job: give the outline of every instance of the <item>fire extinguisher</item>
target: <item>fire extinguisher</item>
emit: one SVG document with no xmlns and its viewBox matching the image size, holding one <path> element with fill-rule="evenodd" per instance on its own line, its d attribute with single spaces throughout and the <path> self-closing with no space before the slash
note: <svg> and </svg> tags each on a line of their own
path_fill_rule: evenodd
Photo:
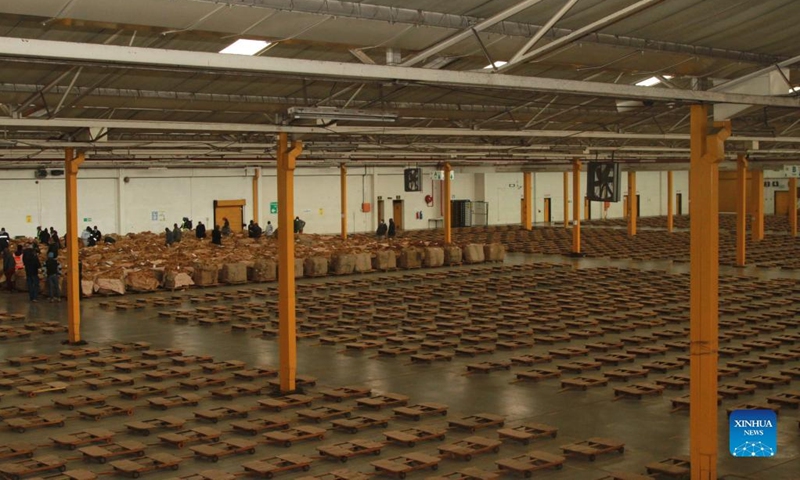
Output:
<svg viewBox="0 0 800 480">
<path fill-rule="evenodd" d="M 432 195 L 426 195 L 424 198 L 426 203 L 428 207 L 432 207 L 434 199 Z"/>
</svg>

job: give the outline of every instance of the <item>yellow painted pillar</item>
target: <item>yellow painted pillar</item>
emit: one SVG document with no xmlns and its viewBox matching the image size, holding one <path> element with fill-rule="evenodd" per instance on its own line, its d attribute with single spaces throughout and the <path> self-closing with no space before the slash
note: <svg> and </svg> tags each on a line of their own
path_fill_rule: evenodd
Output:
<svg viewBox="0 0 800 480">
<path fill-rule="evenodd" d="M 261 175 L 260 168 L 256 167 L 252 181 L 253 210 L 253 214 L 252 217 L 254 222 L 260 223 L 259 214 L 259 180 Z"/>
<path fill-rule="evenodd" d="M 72 148 L 66 148 L 65 153 L 65 181 L 67 222 L 66 239 L 67 261 L 67 284 L 66 288 L 68 329 L 68 339 L 71 344 L 82 342 L 80 327 L 81 323 L 80 300 L 79 243 L 78 219 L 77 212 L 78 207 L 77 190 L 77 176 L 79 167 L 86 158 L 82 152 L 75 157 Z"/>
<path fill-rule="evenodd" d="M 341 208 L 341 238 L 346 241 L 347 237 L 347 168 L 344 163 L 340 165 L 340 186 Z"/>
<path fill-rule="evenodd" d="M 789 178 L 789 188 L 790 192 L 789 201 L 789 220 L 791 232 L 791 235 L 796 237 L 798 232 L 797 209 L 797 178 Z"/>
<path fill-rule="evenodd" d="M 531 172 L 523 172 L 523 210 L 522 214 L 523 220 L 523 228 L 526 230 L 532 230 L 532 176 Z"/>
<path fill-rule="evenodd" d="M 568 203 L 569 195 L 569 172 L 565 171 L 563 174 L 563 191 L 564 213 L 564 228 L 569 228 L 569 201 Z"/>
<path fill-rule="evenodd" d="M 747 210 L 746 204 L 747 198 L 747 160 L 744 154 L 739 154 L 737 160 L 736 197 L 736 265 L 740 267 L 744 267 L 746 262 L 746 232 Z"/>
<path fill-rule="evenodd" d="M 713 480 L 717 479 L 718 433 L 717 380 L 718 344 L 719 205 L 718 164 L 724 157 L 724 141 L 730 134 L 730 122 L 715 123 L 713 130 L 709 133 L 707 106 L 694 104 L 691 108 L 690 219 L 690 433 L 691 479 L 696 480 Z"/>
<path fill-rule="evenodd" d="M 673 171 L 667 171 L 667 229 L 669 233 L 672 233 L 674 229 L 674 184 Z"/>
<path fill-rule="evenodd" d="M 753 241 L 760 241 L 764 239 L 764 175 L 763 170 L 753 170 L 751 177 L 751 193 L 752 197 L 751 202 L 753 210 L 752 209 L 753 216 L 751 230 Z"/>
<path fill-rule="evenodd" d="M 279 360 L 280 388 L 282 392 L 290 392 L 296 390 L 296 372 L 297 368 L 296 347 L 296 319 L 294 230 L 293 226 L 294 210 L 294 173 L 297 158 L 302 151 L 302 143 L 294 140 L 291 150 L 288 145 L 288 137 L 286 133 L 279 133 L 277 155 L 278 227 L 279 258 L 278 263 L 279 295 Z"/>
<path fill-rule="evenodd" d="M 444 196 L 443 203 L 444 213 L 443 211 L 444 223 L 444 241 L 447 246 L 452 243 L 451 229 L 452 219 L 451 190 L 451 185 L 450 174 L 452 169 L 449 163 L 445 163 L 444 166 L 443 192 Z"/>
<path fill-rule="evenodd" d="M 635 236 L 637 233 L 637 217 L 638 213 L 637 209 L 636 182 L 636 172 L 630 170 L 628 173 L 628 233 L 629 236 Z"/>
<path fill-rule="evenodd" d="M 577 158 L 572 161 L 573 167 L 573 215 L 572 238 L 573 242 L 572 247 L 572 254 L 581 254 L 580 210 L 581 203 L 580 200 L 580 180 L 581 162 Z"/>
</svg>

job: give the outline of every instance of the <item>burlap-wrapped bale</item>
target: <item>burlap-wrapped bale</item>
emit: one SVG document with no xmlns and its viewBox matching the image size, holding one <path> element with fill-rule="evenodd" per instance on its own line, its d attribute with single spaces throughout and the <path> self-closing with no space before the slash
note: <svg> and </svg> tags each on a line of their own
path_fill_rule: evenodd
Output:
<svg viewBox="0 0 800 480">
<path fill-rule="evenodd" d="M 372 259 L 372 265 L 375 270 L 383 271 L 392 270 L 397 268 L 397 259 L 395 251 L 391 250 L 383 250 L 375 252 L 375 255 Z"/>
<path fill-rule="evenodd" d="M 502 262 L 505 257 L 505 245 L 498 243 L 493 243 L 491 244 L 484 245 L 484 251 L 485 261 L 490 262 Z"/>
<path fill-rule="evenodd" d="M 153 271 L 151 269 L 146 271 L 132 271 L 128 272 L 125 278 L 125 283 L 127 288 L 133 291 L 142 292 L 149 292 L 157 290 L 159 288 L 160 284 Z"/>
<path fill-rule="evenodd" d="M 449 266 L 452 265 L 459 265 L 462 263 L 463 255 L 462 249 L 460 247 L 452 245 L 444 246 L 444 264 Z"/>
<path fill-rule="evenodd" d="M 399 267 L 405 269 L 421 268 L 424 255 L 424 250 L 414 247 L 408 247 L 401 250 L 398 261 Z"/>
<path fill-rule="evenodd" d="M 426 247 L 424 250 L 424 256 L 423 265 L 426 267 L 439 267 L 444 265 L 444 250 L 440 247 Z"/>
<path fill-rule="evenodd" d="M 194 266 L 193 283 L 199 286 L 205 286 L 214 285 L 218 283 L 219 270 L 217 265 L 211 264 L 201 263 L 197 262 Z"/>
<path fill-rule="evenodd" d="M 194 282 L 189 274 L 184 272 L 167 272 L 164 276 L 164 287 L 168 289 L 173 290 L 190 286 L 195 284 Z"/>
<path fill-rule="evenodd" d="M 485 261 L 484 244 L 468 244 L 464 249 L 464 260 L 469 264 L 483 263 Z"/>
<path fill-rule="evenodd" d="M 332 273 L 336 275 L 346 275 L 351 274 L 354 272 L 356 264 L 356 256 L 352 254 L 337 254 L 339 255 L 332 255 L 330 268 Z"/>
<path fill-rule="evenodd" d="M 254 282 L 271 282 L 277 280 L 277 266 L 276 261 L 264 259 L 256 259 L 253 264 L 252 270 L 252 274 L 249 279 Z"/>
<path fill-rule="evenodd" d="M 296 258 L 295 261 L 295 278 L 299 278 L 303 277 L 304 271 L 304 261 L 305 259 L 300 258 Z"/>
<path fill-rule="evenodd" d="M 372 259 L 370 253 L 359 253 L 354 255 L 355 257 L 355 265 L 354 272 L 361 273 L 368 272 L 372 271 Z"/>
<path fill-rule="evenodd" d="M 93 295 L 94 291 L 94 282 L 90 280 L 81 280 L 80 285 L 81 283 L 81 291 L 82 295 L 86 297 L 90 297 Z"/>
<path fill-rule="evenodd" d="M 229 263 L 223 265 L 221 273 L 222 281 L 223 283 L 232 284 L 239 284 L 247 282 L 247 267 L 245 263 L 241 262 Z"/>
<path fill-rule="evenodd" d="M 119 278 L 97 278 L 94 283 L 94 292 L 107 295 L 112 294 L 124 295 L 126 291 L 124 280 Z"/>
<path fill-rule="evenodd" d="M 303 264 L 304 268 L 304 276 L 309 277 L 327 276 L 329 264 L 327 257 L 317 256 L 313 256 L 305 259 Z"/>
</svg>

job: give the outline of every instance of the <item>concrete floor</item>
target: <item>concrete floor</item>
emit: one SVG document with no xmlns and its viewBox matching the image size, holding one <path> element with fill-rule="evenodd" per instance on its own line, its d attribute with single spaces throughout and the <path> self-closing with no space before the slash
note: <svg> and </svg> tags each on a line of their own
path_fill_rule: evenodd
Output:
<svg viewBox="0 0 800 480">
<path fill-rule="evenodd" d="M 530 421 L 558 426 L 558 439 L 537 441 L 529 447 L 504 443 L 501 453 L 478 457 L 469 464 L 453 460 L 442 461 L 440 473 L 448 473 L 469 465 L 495 471 L 494 460 L 523 453 L 533 448 L 559 454 L 561 445 L 595 436 L 615 438 L 626 442 L 626 453 L 603 455 L 594 462 L 570 458 L 563 469 L 536 472 L 535 478 L 582 479 L 597 480 L 612 471 L 644 473 L 644 464 L 674 455 L 688 454 L 688 412 L 670 413 L 669 399 L 687 392 L 667 392 L 661 397 L 616 401 L 608 388 L 561 392 L 558 379 L 537 383 L 508 383 L 514 376 L 506 373 L 464 376 L 465 364 L 490 358 L 469 359 L 461 357 L 428 366 L 408 365 L 404 359 L 373 358 L 373 352 L 341 353 L 342 346 L 319 346 L 315 340 L 300 340 L 298 352 L 299 372 L 317 377 L 320 385 L 333 386 L 361 385 L 379 392 L 394 392 L 409 395 L 412 402 L 440 402 L 451 406 L 448 417 L 485 412 L 507 415 L 507 425 Z M 277 343 L 244 333 L 225 332 L 225 328 L 180 325 L 157 318 L 155 309 L 120 312 L 98 308 L 99 298 L 82 301 L 84 338 L 92 345 L 102 345 L 117 341 L 148 341 L 155 347 L 183 348 L 187 354 L 211 354 L 217 359 L 239 359 L 251 365 L 278 365 Z M 779 448 L 777 457 L 769 459 L 735 459 L 728 455 L 726 408 L 735 401 L 726 401 L 719 410 L 719 477 L 776 480 L 800 478 L 800 435 L 797 410 L 783 409 L 779 417 Z M 513 254 L 508 256 L 506 264 L 540 261 L 571 264 L 578 268 L 614 266 L 679 273 L 688 273 L 688 265 L 665 262 L 638 263 L 592 259 L 574 259 Z M 28 321 L 64 321 L 65 304 L 29 303 L 25 295 L 0 293 L 0 311 L 28 314 Z M 0 343 L 0 357 L 38 353 L 54 353 L 64 348 L 59 342 L 64 336 L 39 336 L 27 341 L 8 341 Z M 215 465 L 190 459 L 181 467 L 180 476 L 212 467 L 237 473 L 239 463 L 253 459 L 246 456 L 226 459 Z M 360 457 L 342 466 L 329 461 L 318 462 L 310 473 L 318 474 L 341 467 L 371 473 L 369 463 L 376 458 Z M 797 274 L 761 269 L 740 270 L 723 268 L 724 275 L 756 275 L 766 278 L 797 278 Z M 435 444 L 424 444 L 412 449 L 396 446 L 387 447 L 381 458 L 410 451 L 436 452 Z M 70 433 L 47 429 L 30 433 L 32 440 L 47 443 L 47 437 L 56 433 Z M 292 451 L 312 455 L 319 443 L 298 444 Z M 382 440 L 380 428 L 361 432 L 360 437 Z M 353 437 L 334 432 L 322 444 L 344 441 Z M 3 431 L 0 435 L 0 445 L 20 439 L 15 434 Z M 271 447 L 259 451 L 258 458 L 287 451 Z M 413 426 L 414 422 L 392 421 L 391 429 Z M 753 400 L 761 401 L 773 391 L 758 390 Z M 498 352 L 492 358 L 504 358 L 526 352 Z M 153 418 L 154 413 L 137 410 L 136 419 Z M 535 345 L 531 351 L 537 353 L 554 348 L 548 345 Z M 467 437 L 467 433 L 448 434 L 448 442 Z M 9 393 L 3 401 L 7 407 L 19 398 Z M 155 479 L 176 476 L 167 472 L 151 475 Z M 111 426 L 119 427 L 130 419 L 118 419 Z M 412 477 L 423 478 L 431 473 L 419 472 Z M 796 390 L 793 386 L 774 391 Z M 799 360 L 786 366 L 800 366 Z M 290 474 L 286 478 L 295 478 L 302 475 Z M 666 359 L 677 356 L 670 351 Z M 50 400 L 36 399 L 43 404 Z"/>
</svg>

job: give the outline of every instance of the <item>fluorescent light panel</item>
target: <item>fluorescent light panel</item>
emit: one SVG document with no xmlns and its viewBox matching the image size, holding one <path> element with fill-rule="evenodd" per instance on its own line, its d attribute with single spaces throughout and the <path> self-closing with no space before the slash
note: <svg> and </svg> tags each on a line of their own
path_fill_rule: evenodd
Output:
<svg viewBox="0 0 800 480">
<path fill-rule="evenodd" d="M 229 54 L 246 55 L 251 56 L 256 54 L 268 46 L 270 42 L 257 40 L 239 39 L 218 53 Z"/>
<path fill-rule="evenodd" d="M 662 83 L 660 79 L 654 76 L 641 81 L 636 83 L 635 85 L 638 86 L 648 87 L 658 85 L 656 84 Z M 673 78 L 672 76 L 668 75 L 663 75 L 664 79 L 669 79 Z"/>
<path fill-rule="evenodd" d="M 508 62 L 500 60 L 501 61 L 495 61 L 494 64 L 494 68 L 498 68 L 503 66 L 507 64 Z M 484 67 L 482 68 L 487 69 L 492 69 L 493 67 L 491 64 Z"/>
</svg>

